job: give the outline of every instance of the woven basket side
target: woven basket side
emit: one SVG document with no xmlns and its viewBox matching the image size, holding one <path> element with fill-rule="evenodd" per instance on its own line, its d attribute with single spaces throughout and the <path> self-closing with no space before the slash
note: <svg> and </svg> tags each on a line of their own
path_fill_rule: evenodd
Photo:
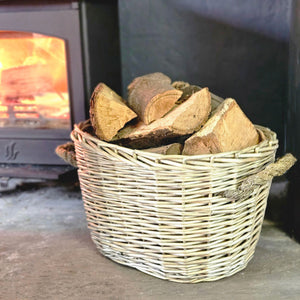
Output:
<svg viewBox="0 0 300 300">
<path fill-rule="evenodd" d="M 224 197 L 224 191 L 233 190 L 249 175 L 257 173 L 274 160 L 278 143 L 274 134 L 265 129 L 268 140 L 245 151 L 234 152 L 221 155 L 207 155 L 194 157 L 153 155 L 143 151 L 136 151 L 99 141 L 76 129 L 72 138 L 75 144 L 80 182 L 84 204 L 91 236 L 97 247 L 104 255 L 119 263 L 130 266 L 157 277 L 179 282 L 197 282 L 214 280 L 231 275 L 245 267 L 253 255 L 259 236 L 271 181 L 259 186 L 250 194 L 236 200 Z"/>
</svg>

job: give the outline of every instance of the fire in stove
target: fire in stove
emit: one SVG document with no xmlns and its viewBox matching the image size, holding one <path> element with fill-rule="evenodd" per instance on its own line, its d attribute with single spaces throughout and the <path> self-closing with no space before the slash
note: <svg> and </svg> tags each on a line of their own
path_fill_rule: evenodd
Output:
<svg viewBox="0 0 300 300">
<path fill-rule="evenodd" d="M 0 31 L 0 127 L 20 127 L 56 129 L 68 129 L 70 125 L 70 111 L 68 87 L 66 53 L 65 44 L 64 40 L 57 38 L 34 33 L 17 32 L 9 31 Z"/>
</svg>

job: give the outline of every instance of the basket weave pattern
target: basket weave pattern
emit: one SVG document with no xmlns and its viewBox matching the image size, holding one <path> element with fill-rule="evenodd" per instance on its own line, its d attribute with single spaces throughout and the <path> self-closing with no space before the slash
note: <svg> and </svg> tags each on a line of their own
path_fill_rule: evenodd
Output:
<svg viewBox="0 0 300 300">
<path fill-rule="evenodd" d="M 271 180 L 255 188 L 251 194 L 238 199 L 229 199 L 224 196 L 225 191 L 236 189 L 245 178 L 262 170 L 275 159 L 275 154 L 278 144 L 275 133 L 264 127 L 256 126 L 265 133 L 267 139 L 258 145 L 239 151 L 208 155 L 186 156 L 156 154 L 127 148 L 104 142 L 84 132 L 76 124 L 71 136 L 75 146 L 79 177 L 84 205 L 91 236 L 96 246 L 103 255 L 117 262 L 134 268 L 157 277 L 179 282 L 192 283 L 216 280 L 233 274 L 243 269 L 252 257 L 259 237 L 264 216 Z"/>
</svg>

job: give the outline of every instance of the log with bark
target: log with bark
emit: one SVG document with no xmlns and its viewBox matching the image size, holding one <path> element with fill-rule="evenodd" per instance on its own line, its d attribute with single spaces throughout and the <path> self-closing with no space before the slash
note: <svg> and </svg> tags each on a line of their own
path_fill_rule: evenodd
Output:
<svg viewBox="0 0 300 300">
<path fill-rule="evenodd" d="M 116 93 L 103 83 L 99 83 L 96 88 L 95 88 L 90 100 L 90 117 L 91 123 L 95 130 L 95 134 L 101 139 L 105 141 L 110 141 L 125 124 L 133 119 L 137 117 L 136 113 L 129 108 L 126 104 L 124 99 Z"/>
<path fill-rule="evenodd" d="M 140 119 L 143 123 L 148 124 L 162 117 L 171 110 L 176 102 L 180 97 L 182 95 L 182 91 L 174 88 L 171 84 L 171 79 L 167 76 L 161 73 L 157 72 L 138 77 L 131 82 L 128 87 L 128 104 L 138 115 Z"/>
<path fill-rule="evenodd" d="M 184 102 L 189 98 L 191 97 L 191 95 L 201 90 L 202 89 L 198 86 L 194 85 L 189 85 L 183 88 L 182 89 L 182 93 L 181 97 L 177 100 L 176 104 L 180 104 Z"/>
<path fill-rule="evenodd" d="M 99 84 L 94 91 L 90 103 L 90 120 L 96 134 L 100 139 L 123 146 L 155 153 L 183 155 L 210 154 L 238 150 L 255 145 L 265 138 L 263 133 L 255 127 L 243 112 L 234 99 L 224 99 L 210 92 L 208 88 L 204 88 L 181 81 L 172 82 L 169 77 L 161 73 L 152 73 L 134 79 L 128 86 L 129 97 L 127 102 L 103 83 Z"/>
<path fill-rule="evenodd" d="M 179 155 L 182 153 L 183 145 L 179 143 L 174 143 L 170 144 L 158 147 L 153 148 L 143 149 L 143 151 L 160 154 L 169 155 Z"/>
<path fill-rule="evenodd" d="M 183 103 L 175 107 L 166 115 L 148 125 L 143 123 L 142 121 L 134 125 L 127 126 L 119 131 L 112 141 L 121 145 L 133 148 L 140 149 L 151 147 L 156 147 L 166 143 L 170 142 L 173 138 L 190 134 L 200 129 L 203 124 L 207 121 L 211 110 L 211 97 L 208 88 L 204 88 L 195 93 Z"/>
<path fill-rule="evenodd" d="M 196 85 L 191 85 L 190 83 L 182 81 L 174 81 L 172 84 L 173 87 L 177 89 L 182 91 L 183 93 L 181 97 L 177 102 L 177 103 L 181 103 L 187 99 L 189 95 L 190 95 L 202 88 L 201 87 Z M 224 101 L 224 99 L 223 98 L 218 96 L 213 93 L 211 93 L 211 99 L 215 101 L 212 101 L 212 110 L 216 109 L 219 103 Z"/>
<path fill-rule="evenodd" d="M 229 98 L 222 102 L 212 116 L 201 129 L 185 141 L 183 152 L 184 155 L 209 154 L 238 150 L 258 144 L 260 140 L 260 136 L 255 127 L 243 112 L 234 99 Z"/>
</svg>

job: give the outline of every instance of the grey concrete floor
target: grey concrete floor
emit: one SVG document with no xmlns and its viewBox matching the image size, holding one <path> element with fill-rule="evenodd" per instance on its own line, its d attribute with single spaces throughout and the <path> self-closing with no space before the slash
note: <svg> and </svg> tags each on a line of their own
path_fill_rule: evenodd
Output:
<svg viewBox="0 0 300 300">
<path fill-rule="evenodd" d="M 67 186 L 55 183 L 42 183 L 0 194 L 0 299 L 9 300 L 53 299 L 144 299 L 148 300 L 205 299 L 300 299 L 300 245 L 291 239 L 271 222 L 265 220 L 259 242 L 254 257 L 244 270 L 232 276 L 217 281 L 194 284 L 181 284 L 159 279 L 143 273 L 132 268 L 120 265 L 106 258 L 99 253 L 91 240 L 86 226 L 84 210 L 79 189 L 72 185 Z"/>
</svg>

